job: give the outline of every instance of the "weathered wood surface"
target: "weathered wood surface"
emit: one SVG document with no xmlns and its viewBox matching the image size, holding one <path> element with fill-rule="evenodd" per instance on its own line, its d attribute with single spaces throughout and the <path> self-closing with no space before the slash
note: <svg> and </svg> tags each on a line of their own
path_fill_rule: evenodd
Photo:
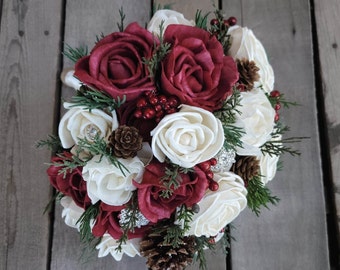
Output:
<svg viewBox="0 0 340 270">
<path fill-rule="evenodd" d="M 1 156 L 0 173 L 0 269 L 45 269 L 49 262 L 49 235 L 50 231 L 48 215 L 42 215 L 45 206 L 51 194 L 51 189 L 46 182 L 45 164 L 52 154 L 48 151 L 37 151 L 34 146 L 36 141 L 52 131 L 54 120 L 54 107 L 58 75 L 61 33 L 60 34 L 61 18 L 61 1 L 45 0 L 25 1 L 1 1 L 0 72 L 0 132 L 1 136 L 0 149 Z"/>
<path fill-rule="evenodd" d="M 335 201 L 335 209 L 334 204 L 329 206 L 330 211 L 334 210 L 336 212 L 337 222 L 334 222 L 332 232 L 330 232 L 332 238 L 335 238 L 333 242 L 334 247 L 340 240 L 339 236 L 340 220 L 340 106 L 340 96 L 339 81 L 340 67 L 339 62 L 340 56 L 339 52 L 340 40 L 339 20 L 340 12 L 340 2 L 336 0 L 329 1 L 327 5 L 321 0 L 314 1 L 317 36 L 318 40 L 318 48 L 320 65 L 318 68 L 320 79 L 318 91 L 323 93 L 324 100 L 319 101 L 324 103 L 324 111 L 326 118 L 322 126 L 326 133 L 325 136 L 329 141 L 329 145 L 324 144 L 320 147 L 330 147 L 329 152 L 325 151 L 326 159 L 330 158 L 330 162 L 326 174 L 329 185 L 333 179 L 333 184 L 329 191 L 328 196 L 334 195 Z M 339 259 L 340 260 L 339 244 L 337 250 L 338 254 L 335 254 L 332 260 L 337 261 L 340 269 Z"/>
<path fill-rule="evenodd" d="M 58 205 L 55 210 L 55 220 L 41 214 L 51 194 L 43 163 L 48 161 L 50 152 L 34 150 L 34 142 L 55 131 L 59 108 L 54 111 L 59 85 L 57 78 L 59 71 L 59 62 L 63 61 L 63 67 L 70 67 L 71 63 L 60 55 L 61 40 L 72 46 L 87 45 L 91 48 L 97 35 L 101 33 L 107 34 L 117 29 L 118 9 L 123 6 L 128 22 L 137 21 L 143 26 L 150 18 L 151 3 L 147 0 L 124 1 L 120 0 L 79 0 L 65 1 L 65 8 L 60 1 L 45 0 L 23 1 L 0 1 L 0 84 L 0 132 L 1 136 L 0 149 L 1 156 L 0 169 L 0 269 L 145 269 L 143 258 L 125 258 L 118 263 L 109 257 L 102 259 L 91 258 L 87 264 L 83 264 L 78 260 L 81 254 L 79 236 L 75 230 L 66 226 L 61 218 L 61 209 Z M 269 184 L 274 194 L 281 198 L 281 203 L 270 211 L 264 210 L 258 219 L 254 214 L 243 212 L 235 222 L 234 236 L 238 240 L 232 244 L 231 265 L 233 270 L 294 269 L 329 269 L 325 205 L 322 177 L 316 105 L 316 101 L 310 8 L 308 0 L 226 0 L 221 3 L 226 16 L 236 16 L 242 25 L 251 28 L 264 45 L 276 75 L 276 88 L 285 93 L 287 97 L 303 105 L 283 111 L 285 122 L 291 126 L 291 134 L 311 137 L 295 146 L 303 152 L 301 158 L 284 157 L 284 170 L 278 173 L 276 179 Z M 339 79 L 338 53 L 340 4 L 337 0 L 327 1 L 315 0 L 315 14 L 318 38 L 318 45 L 321 69 L 320 73 L 324 95 L 333 179 L 336 193 L 340 189 L 339 156 L 339 103 L 340 95 L 337 87 Z M 174 3 L 173 8 L 184 13 L 187 18 L 193 18 L 197 9 L 212 10 L 211 1 L 191 1 L 185 0 Z M 208 256 L 209 269 L 227 269 L 223 254 Z M 72 94 L 70 89 L 62 87 L 62 97 L 67 98 Z M 176 1 L 157 1 L 162 4 Z M 337 204 L 340 210 L 339 193 Z M 195 265 L 190 269 L 199 269 Z"/>
<path fill-rule="evenodd" d="M 325 213 L 317 121 L 312 45 L 312 34 L 309 1 L 305 0 L 273 0 L 269 1 L 263 0 L 253 1 L 249 0 L 237 1 L 226 0 L 224 9 L 241 18 L 242 26 L 248 26 L 263 43 L 268 55 L 276 76 L 275 88 L 281 90 L 289 99 L 297 101 L 301 106 L 291 108 L 283 111 L 284 121 L 290 125 L 293 131 L 290 135 L 309 136 L 310 138 L 295 146 L 300 149 L 302 154 L 301 158 L 293 158 L 287 155 L 283 159 L 284 171 L 278 173 L 276 178 L 269 185 L 272 190 L 281 200 L 278 207 L 272 207 L 272 211 L 263 211 L 259 219 L 251 213 L 243 213 L 236 222 L 235 237 L 237 241 L 232 243 L 232 263 L 233 269 L 241 270 L 250 269 L 328 269 L 328 257 Z M 241 6 L 233 5 L 241 3 Z"/>
</svg>

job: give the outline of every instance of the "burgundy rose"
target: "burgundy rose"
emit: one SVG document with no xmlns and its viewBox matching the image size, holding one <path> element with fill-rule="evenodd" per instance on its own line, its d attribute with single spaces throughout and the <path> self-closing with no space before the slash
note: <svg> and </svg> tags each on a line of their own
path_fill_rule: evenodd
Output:
<svg viewBox="0 0 340 270">
<path fill-rule="evenodd" d="M 121 227 L 119 223 L 119 216 L 120 212 L 125 206 L 114 206 L 108 205 L 102 202 L 100 205 L 99 211 L 100 211 L 98 215 L 94 226 L 92 230 L 93 235 L 97 237 L 102 237 L 105 233 L 109 233 L 114 239 L 118 239 L 122 236 L 123 232 Z M 130 239 L 134 238 L 143 237 L 146 231 L 151 226 L 143 226 L 140 228 L 135 228 L 133 232 L 128 232 L 128 238 Z"/>
<path fill-rule="evenodd" d="M 82 167 L 78 167 L 72 170 L 67 170 L 66 174 L 59 172 L 64 167 L 55 165 L 52 165 L 47 169 L 47 173 L 52 186 L 57 190 L 67 196 L 70 196 L 79 207 L 86 208 L 91 204 L 91 202 L 87 194 L 86 182 L 83 180 L 82 173 Z M 64 157 L 60 157 L 56 156 L 52 158 L 52 163 L 58 163 L 63 164 L 63 161 L 66 159 L 70 161 L 72 160 L 72 155 L 68 152 L 63 152 Z"/>
<path fill-rule="evenodd" d="M 89 56 L 81 58 L 75 65 L 75 76 L 84 83 L 99 90 L 105 91 L 114 98 L 120 97 L 121 98 L 125 95 L 128 101 L 137 98 L 142 92 L 156 89 L 149 75 L 147 66 L 143 64 L 143 58 L 149 59 L 152 56 L 155 39 L 150 32 L 141 27 L 136 23 L 129 24 L 124 32 L 116 32 L 109 35 L 100 40 L 92 50 Z"/>
<path fill-rule="evenodd" d="M 141 183 L 134 182 L 134 184 L 138 189 L 138 202 L 141 213 L 149 220 L 155 223 L 159 220 L 166 218 L 170 218 L 171 214 L 175 211 L 177 207 L 183 204 L 189 207 L 200 201 L 208 187 L 208 181 L 204 172 L 198 167 L 194 167 L 194 171 L 187 174 L 181 173 L 180 176 L 180 185 L 177 189 L 172 189 L 172 194 L 168 199 L 161 195 L 165 188 L 160 179 L 164 176 L 166 164 L 153 160 L 145 169 L 143 179 Z"/>
<path fill-rule="evenodd" d="M 170 53 L 165 58 L 162 62 L 161 87 L 163 91 L 171 95 L 176 95 L 182 103 L 203 108 L 209 111 L 213 111 L 222 107 L 222 101 L 232 94 L 232 86 L 238 81 L 238 75 L 237 66 L 233 59 L 229 56 L 224 55 L 223 48 L 219 41 L 208 32 L 202 29 L 195 27 L 180 25 L 171 25 L 166 28 L 164 35 L 164 41 L 172 45 Z"/>
</svg>

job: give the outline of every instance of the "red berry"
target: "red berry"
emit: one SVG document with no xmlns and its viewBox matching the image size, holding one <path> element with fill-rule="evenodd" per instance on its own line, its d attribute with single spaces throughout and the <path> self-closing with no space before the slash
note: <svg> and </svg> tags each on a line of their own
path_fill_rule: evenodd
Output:
<svg viewBox="0 0 340 270">
<path fill-rule="evenodd" d="M 210 23 L 212 25 L 218 25 L 219 23 L 218 19 L 215 18 L 211 20 Z"/>
<path fill-rule="evenodd" d="M 171 114 L 177 112 L 176 108 L 170 108 L 167 110 L 166 111 L 167 114 Z"/>
<path fill-rule="evenodd" d="M 167 103 L 163 105 L 163 109 L 166 111 L 170 110 L 171 108 L 171 106 Z"/>
<path fill-rule="evenodd" d="M 147 98 L 141 97 L 143 98 L 140 98 L 137 102 L 136 106 L 139 108 L 142 108 L 148 105 L 148 103 L 146 99 Z"/>
<path fill-rule="evenodd" d="M 155 111 L 158 112 L 162 111 L 162 106 L 159 104 L 158 104 L 154 106 Z"/>
<path fill-rule="evenodd" d="M 274 90 L 270 92 L 270 96 L 275 98 L 279 98 L 281 94 L 278 90 Z"/>
<path fill-rule="evenodd" d="M 277 111 L 280 110 L 281 106 L 281 105 L 278 101 L 275 105 L 274 109 Z"/>
<path fill-rule="evenodd" d="M 213 179 L 214 174 L 213 173 L 210 169 L 209 171 L 207 171 L 205 172 L 208 179 Z"/>
<path fill-rule="evenodd" d="M 152 108 L 146 108 L 143 112 L 143 118 L 146 119 L 151 119 L 155 117 L 156 113 L 156 111 Z"/>
<path fill-rule="evenodd" d="M 280 117 L 279 118 L 279 114 L 276 112 L 274 119 L 275 122 L 278 122 Z"/>
<path fill-rule="evenodd" d="M 149 102 L 151 105 L 155 105 L 158 104 L 158 100 L 157 96 L 150 96 L 149 98 Z"/>
<path fill-rule="evenodd" d="M 226 27 L 230 27 L 228 26 L 230 25 L 228 20 L 224 20 L 223 23 Z"/>
<path fill-rule="evenodd" d="M 176 107 L 178 106 L 178 102 L 179 103 L 177 98 L 173 96 L 171 96 L 168 100 L 168 102 L 170 106 L 175 108 Z"/>
<path fill-rule="evenodd" d="M 216 166 L 217 164 L 217 159 L 216 158 L 212 158 L 211 160 L 210 158 L 210 162 L 211 166 Z"/>
<path fill-rule="evenodd" d="M 139 109 L 138 109 L 134 112 L 134 116 L 137 118 L 141 118 L 143 115 L 142 111 Z"/>
<path fill-rule="evenodd" d="M 237 21 L 238 20 L 234 17 L 229 17 L 228 21 L 230 26 L 232 26 L 236 25 Z"/>
<path fill-rule="evenodd" d="M 163 95 L 160 95 L 158 98 L 160 104 L 166 104 L 167 102 L 167 97 Z"/>
<path fill-rule="evenodd" d="M 212 237 L 210 238 L 209 238 L 208 242 L 211 244 L 215 244 L 216 242 L 214 238 Z"/>
<path fill-rule="evenodd" d="M 210 170 L 210 167 L 211 165 L 209 161 L 204 161 L 206 162 L 203 162 L 197 165 L 204 171 L 205 172 L 206 172 Z"/>
<path fill-rule="evenodd" d="M 155 113 L 156 118 L 162 118 L 164 116 L 164 112 L 162 111 L 156 111 L 156 115 Z"/>
<path fill-rule="evenodd" d="M 209 189 L 212 191 L 217 191 L 219 188 L 219 184 L 215 181 L 210 181 L 209 185 Z"/>
</svg>

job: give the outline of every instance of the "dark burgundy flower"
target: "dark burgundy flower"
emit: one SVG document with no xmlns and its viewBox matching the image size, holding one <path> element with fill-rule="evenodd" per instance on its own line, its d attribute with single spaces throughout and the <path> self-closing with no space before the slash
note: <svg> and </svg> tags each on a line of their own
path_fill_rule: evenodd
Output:
<svg viewBox="0 0 340 270">
<path fill-rule="evenodd" d="M 91 204 L 90 200 L 87 194 L 86 182 L 84 180 L 82 176 L 82 167 L 78 167 L 71 170 L 67 170 L 65 174 L 59 172 L 64 166 L 52 165 L 47 169 L 47 174 L 52 185 L 55 189 L 67 196 L 70 196 L 79 207 L 86 208 Z M 58 164 L 63 164 L 63 161 L 66 159 L 70 161 L 72 160 L 72 154 L 68 152 L 64 152 L 62 156 L 56 156 L 52 158 L 52 163 Z"/>
<path fill-rule="evenodd" d="M 102 202 L 100 205 L 99 211 L 100 211 L 96 219 L 95 225 L 92 229 L 93 235 L 97 237 L 102 237 L 105 233 L 109 233 L 114 239 L 118 239 L 123 235 L 123 231 L 119 223 L 119 217 L 120 211 L 126 206 L 114 206 L 108 205 Z M 143 237 L 146 231 L 151 227 L 147 225 L 140 228 L 135 228 L 133 232 L 128 232 L 128 239 Z"/>
<path fill-rule="evenodd" d="M 210 111 L 214 111 L 222 106 L 222 101 L 232 94 L 232 86 L 238 81 L 238 73 L 236 64 L 232 58 L 224 55 L 223 48 L 219 41 L 208 32 L 202 29 L 195 27 L 180 25 L 171 25 L 166 28 L 164 35 L 164 41 L 171 44 L 171 51 L 162 62 L 161 87 L 164 92 L 178 97 L 182 103 L 203 108 Z"/>
<path fill-rule="evenodd" d="M 208 187 L 208 181 L 206 175 L 198 166 L 194 167 L 194 171 L 186 174 L 182 173 L 180 175 L 180 185 L 177 189 L 172 189 L 172 194 L 169 198 L 165 198 L 161 193 L 166 189 L 162 183 L 161 178 L 164 177 L 166 164 L 153 160 L 145 169 L 143 179 L 141 183 L 134 182 L 134 184 L 138 189 L 138 202 L 140 210 L 145 217 L 152 222 L 156 223 L 159 220 L 166 218 L 170 218 L 171 214 L 175 211 L 177 207 L 183 204 L 189 207 L 200 201 Z"/>
<path fill-rule="evenodd" d="M 127 100 L 132 100 L 140 96 L 143 92 L 156 89 L 149 75 L 148 67 L 143 62 L 143 58 L 150 59 L 152 55 L 155 42 L 159 42 L 149 32 L 135 23 L 128 25 L 124 32 L 115 32 L 101 39 L 92 50 L 89 56 L 81 58 L 75 65 L 75 76 L 84 83 L 99 90 L 106 92 L 114 98 L 126 96 Z"/>
</svg>

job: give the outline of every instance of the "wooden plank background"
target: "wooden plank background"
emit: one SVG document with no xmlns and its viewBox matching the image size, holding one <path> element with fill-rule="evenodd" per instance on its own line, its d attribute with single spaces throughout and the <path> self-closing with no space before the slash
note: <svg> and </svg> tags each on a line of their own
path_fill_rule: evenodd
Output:
<svg viewBox="0 0 340 270">
<path fill-rule="evenodd" d="M 228 264 L 222 253 L 208 255 L 208 269 L 259 270 L 267 269 L 298 270 L 336 269 L 339 263 L 337 222 L 335 208 L 339 219 L 340 199 L 340 147 L 340 113 L 339 109 L 340 93 L 337 87 L 339 83 L 338 47 L 340 38 L 339 22 L 340 4 L 337 0 L 324 1 L 318 0 L 224 0 L 219 2 L 215 0 L 215 5 L 221 7 L 227 17 L 236 15 L 241 25 L 251 28 L 264 45 L 276 75 L 275 87 L 302 105 L 283 111 L 284 121 L 292 127 L 291 135 L 309 136 L 309 139 L 295 145 L 303 153 L 300 158 L 284 157 L 284 169 L 269 186 L 275 194 L 281 198 L 281 203 L 270 211 L 263 210 L 260 219 L 250 212 L 243 212 L 235 222 L 233 233 L 237 241 L 232 243 L 231 256 Z M 45 150 L 37 151 L 34 147 L 35 141 L 55 131 L 60 111 L 60 82 L 58 77 L 63 67 L 70 67 L 71 63 L 61 56 L 62 41 L 72 46 L 87 45 L 91 48 L 97 35 L 102 32 L 106 34 L 117 30 L 118 9 L 122 6 L 126 14 L 127 22 L 137 21 L 143 26 L 150 18 L 152 3 L 148 0 L 71 0 L 67 1 L 37 0 L 22 0 L 18 1 L 0 1 L 0 132 L 1 136 L 0 147 L 1 158 L 0 163 L 0 269 L 145 269 L 143 258 L 125 258 L 119 264 L 109 257 L 102 259 L 91 258 L 86 265 L 78 261 L 81 251 L 77 231 L 66 226 L 61 218 L 61 209 L 58 205 L 51 216 L 41 214 L 52 193 L 45 172 L 50 153 Z M 207 11 L 214 10 L 210 1 L 195 1 L 183 0 L 173 4 L 173 8 L 184 13 L 187 18 L 193 18 L 197 8 Z M 71 89 L 63 87 L 61 96 L 66 99 L 73 94 Z M 326 121 L 318 124 L 318 115 L 324 116 Z M 157 1 L 161 4 L 168 4 L 176 1 Z M 196 264 L 189 269 L 198 269 Z M 332 199 L 337 198 L 336 205 Z"/>
</svg>

